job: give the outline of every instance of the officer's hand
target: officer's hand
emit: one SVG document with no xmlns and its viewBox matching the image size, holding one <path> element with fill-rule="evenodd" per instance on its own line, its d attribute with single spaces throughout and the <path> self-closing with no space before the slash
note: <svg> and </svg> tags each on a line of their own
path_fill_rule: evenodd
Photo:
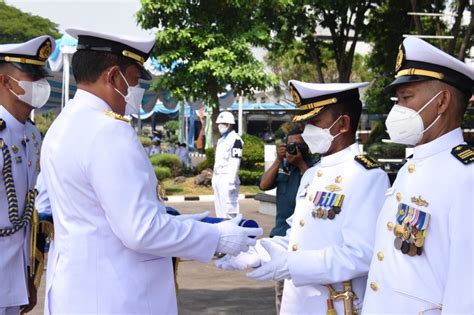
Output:
<svg viewBox="0 0 474 315">
<path fill-rule="evenodd" d="M 37 303 L 37 291 L 35 286 L 34 285 L 34 280 L 32 277 L 28 277 L 28 286 L 29 300 L 29 304 L 25 305 L 20 308 L 20 313 L 22 314 L 30 312 L 36 305 Z"/>
<path fill-rule="evenodd" d="M 288 258 L 289 252 L 276 245 L 274 245 L 271 241 L 261 240 L 260 243 L 270 255 L 271 259 L 268 263 L 263 264 L 263 266 L 257 269 L 252 272 L 247 274 L 248 277 L 256 280 L 265 281 L 272 280 L 277 281 L 291 278 L 288 265 Z"/>
<path fill-rule="evenodd" d="M 286 149 L 286 144 L 282 143 L 278 146 L 277 153 L 277 159 L 281 161 L 282 160 L 285 158 L 287 152 Z"/>
<path fill-rule="evenodd" d="M 240 214 L 233 219 L 224 221 L 215 225 L 219 228 L 218 229 L 220 235 L 216 251 L 218 253 L 222 253 L 231 255 L 235 256 L 241 252 L 245 252 L 250 248 L 248 247 L 256 244 L 256 240 L 250 237 L 262 236 L 263 230 L 260 228 L 246 228 L 238 226 L 238 224 L 242 219 L 242 215 Z"/>
<path fill-rule="evenodd" d="M 185 214 L 176 216 L 172 216 L 176 219 L 180 221 L 192 220 L 199 221 L 200 221 L 209 216 L 209 211 L 204 211 L 206 212 L 195 214 Z"/>
<path fill-rule="evenodd" d="M 221 269 L 226 270 L 242 270 L 250 268 L 255 268 L 261 265 L 261 260 L 259 255 L 252 245 L 247 252 L 242 252 L 236 256 L 227 255 L 222 258 L 215 261 L 215 266 Z"/>
</svg>

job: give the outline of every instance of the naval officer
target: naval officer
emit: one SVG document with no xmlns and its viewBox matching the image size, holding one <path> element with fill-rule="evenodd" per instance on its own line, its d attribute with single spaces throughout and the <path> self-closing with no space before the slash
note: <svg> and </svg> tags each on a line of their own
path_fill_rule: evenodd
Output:
<svg viewBox="0 0 474 315">
<path fill-rule="evenodd" d="M 156 192 L 158 184 L 152 167 L 135 131 L 122 115 L 139 111 L 144 90 L 140 87 L 139 79 L 151 79 L 150 74 L 142 67 L 154 47 L 154 39 L 144 40 L 69 28 L 66 33 L 78 39 L 77 51 L 72 57 L 72 70 L 78 86 L 76 94 L 51 126 L 44 140 L 41 163 L 45 188 L 48 193 L 55 225 L 54 246 L 48 260 L 46 288 L 45 314 L 114 314 L 177 314 L 177 306 L 171 257 L 182 257 L 207 262 L 218 252 L 237 254 L 256 242 L 247 236 L 255 236 L 262 233 L 262 229 L 247 229 L 236 226 L 240 218 L 213 225 L 196 221 L 186 216 L 174 217 L 167 214 L 164 204 Z"/>
<path fill-rule="evenodd" d="M 389 186 L 388 177 L 375 161 L 360 152 L 355 136 L 362 108 L 358 89 L 369 83 L 315 84 L 291 80 L 289 84 L 295 101 L 301 113 L 295 116 L 294 121 L 302 121 L 306 123 L 302 136 L 312 153 L 322 154 L 321 160 L 304 173 L 296 196 L 295 212 L 288 221 L 290 226 L 285 237 L 279 236 L 262 240 L 250 251 L 231 258 L 225 257 L 215 264 L 225 269 L 242 269 L 250 267 L 260 267 L 247 276 L 259 280 L 285 280 L 280 314 L 324 314 L 336 311 L 340 314 L 352 314 L 361 308 L 372 251 L 374 236 L 373 227 L 384 198 L 384 192 Z"/>
<path fill-rule="evenodd" d="M 386 89 L 396 94 L 397 100 L 385 122 L 392 142 L 414 146 L 414 154 L 400 170 L 393 185 L 386 193 L 386 199 L 377 222 L 375 246 L 369 274 L 366 299 L 363 312 L 367 314 L 393 313 L 400 314 L 440 314 L 474 314 L 473 265 L 473 234 L 472 230 L 474 206 L 474 151 L 464 141 L 461 126 L 462 119 L 472 93 L 474 74 L 473 68 L 418 38 L 408 37 L 402 42 L 396 62 L 396 78 Z"/>
<path fill-rule="evenodd" d="M 54 48 L 54 38 L 44 35 L 23 43 L 0 45 L 0 145 L 2 157 L 0 161 L 0 166 L 2 170 L 0 191 L 0 315 L 17 314 L 30 311 L 36 305 L 36 290 L 33 284 L 33 278 L 28 267 L 30 263 L 29 232 L 34 205 L 35 195 L 34 187 L 39 170 L 41 138 L 40 134 L 33 122 L 28 119 L 32 110 L 43 106 L 47 101 L 50 95 L 50 87 L 45 77 L 50 75 L 45 68 L 45 63 Z"/>
</svg>

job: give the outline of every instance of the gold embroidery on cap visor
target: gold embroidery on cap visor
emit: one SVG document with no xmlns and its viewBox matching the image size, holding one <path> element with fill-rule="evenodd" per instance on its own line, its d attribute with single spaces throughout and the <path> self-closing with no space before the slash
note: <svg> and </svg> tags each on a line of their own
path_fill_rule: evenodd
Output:
<svg viewBox="0 0 474 315">
<path fill-rule="evenodd" d="M 297 114 L 294 116 L 292 120 L 293 122 L 302 121 L 314 116 L 320 112 L 324 107 L 320 107 L 316 108 L 307 113 L 299 115 Z"/>
<path fill-rule="evenodd" d="M 441 80 L 444 78 L 444 74 L 438 72 L 420 69 L 412 68 L 408 69 L 405 69 L 398 72 L 397 73 L 395 77 L 397 78 L 403 76 L 408 76 L 417 75 L 429 77 Z"/>
<path fill-rule="evenodd" d="M 140 63 L 141 64 L 143 64 L 145 60 L 144 59 L 143 57 L 139 55 L 134 53 L 127 50 L 123 50 L 122 53 L 123 55 L 136 61 Z"/>
<path fill-rule="evenodd" d="M 300 115 L 296 115 L 293 119 L 294 122 L 304 120 L 309 118 L 319 113 L 325 106 L 337 103 L 338 99 L 334 97 L 329 99 L 323 100 L 316 102 L 306 104 L 299 107 L 298 108 L 299 111 L 311 110 L 310 112 Z"/>
</svg>

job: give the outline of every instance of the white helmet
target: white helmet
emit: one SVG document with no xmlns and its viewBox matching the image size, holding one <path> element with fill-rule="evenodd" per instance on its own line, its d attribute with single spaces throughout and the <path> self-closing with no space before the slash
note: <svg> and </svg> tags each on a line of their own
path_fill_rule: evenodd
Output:
<svg viewBox="0 0 474 315">
<path fill-rule="evenodd" d="M 217 124 L 235 124 L 235 122 L 233 114 L 227 111 L 224 111 L 220 113 L 217 118 L 216 121 Z"/>
</svg>

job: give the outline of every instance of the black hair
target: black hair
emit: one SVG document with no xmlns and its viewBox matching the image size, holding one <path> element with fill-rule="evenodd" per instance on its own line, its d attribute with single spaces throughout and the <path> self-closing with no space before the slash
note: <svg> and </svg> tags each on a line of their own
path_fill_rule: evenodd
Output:
<svg viewBox="0 0 474 315">
<path fill-rule="evenodd" d="M 328 106 L 328 109 L 332 111 L 333 116 L 336 120 L 340 115 L 346 115 L 350 117 L 350 129 L 352 134 L 354 135 L 356 134 L 362 110 L 362 104 L 360 100 L 356 100 L 356 101 L 340 103 L 334 105 Z"/>
<path fill-rule="evenodd" d="M 296 125 L 288 132 L 287 137 L 290 136 L 295 135 L 299 135 L 303 133 L 304 127 L 303 129 L 302 125 L 298 124 Z"/>
<path fill-rule="evenodd" d="M 135 63 L 124 57 L 105 52 L 93 51 L 80 50 L 75 52 L 72 58 L 72 70 L 77 83 L 94 83 L 107 68 L 118 65 L 123 73 L 128 66 L 135 65 Z"/>
</svg>

